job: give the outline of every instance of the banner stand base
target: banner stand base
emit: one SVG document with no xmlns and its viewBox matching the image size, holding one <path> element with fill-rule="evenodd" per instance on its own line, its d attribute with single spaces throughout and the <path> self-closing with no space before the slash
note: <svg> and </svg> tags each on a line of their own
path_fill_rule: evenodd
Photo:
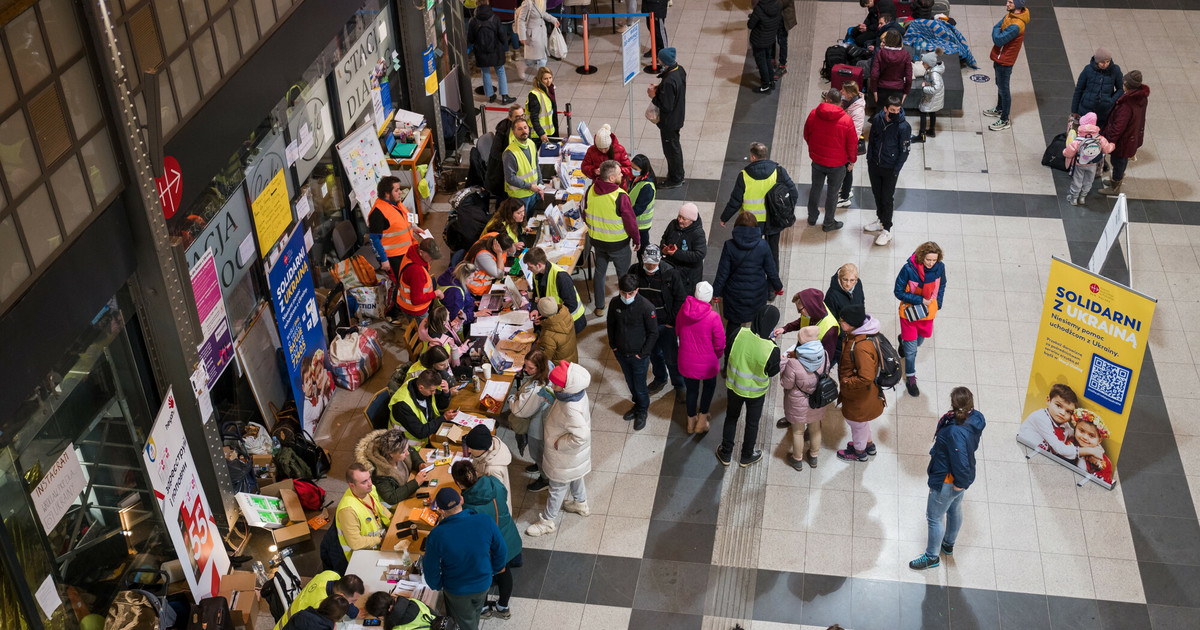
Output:
<svg viewBox="0 0 1200 630">
<path fill-rule="evenodd" d="M 1077 487 L 1083 487 L 1089 482 L 1093 482 L 1102 487 L 1111 491 L 1115 486 L 1115 484 L 1108 484 L 1093 475 L 1087 474 L 1078 469 L 1076 466 L 1048 451 L 1030 445 L 1023 441 L 1018 437 L 1016 440 L 1019 445 L 1027 450 L 1025 456 L 1027 460 L 1031 460 L 1035 455 L 1040 454 L 1045 456 L 1052 461 L 1061 465 L 1080 477 L 1076 483 Z"/>
<path fill-rule="evenodd" d="M 575 69 L 576 73 L 583 75 L 588 75 L 596 73 L 599 69 L 595 66 L 582 65 L 584 66 L 579 66 Z"/>
<path fill-rule="evenodd" d="M 661 65 L 656 69 L 653 64 L 644 66 L 643 71 L 645 73 L 653 74 L 657 74 L 663 70 Z"/>
</svg>

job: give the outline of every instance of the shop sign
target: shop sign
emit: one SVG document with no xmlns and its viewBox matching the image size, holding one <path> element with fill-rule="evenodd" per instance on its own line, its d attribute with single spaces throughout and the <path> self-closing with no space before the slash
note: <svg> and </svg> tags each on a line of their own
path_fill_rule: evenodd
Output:
<svg viewBox="0 0 1200 630">
<path fill-rule="evenodd" d="M 225 308 L 220 291 L 220 284 L 212 251 L 206 251 L 201 260 L 191 271 L 191 282 L 201 328 L 202 340 L 198 347 L 198 352 L 202 371 L 206 378 L 206 385 L 210 387 L 214 384 L 233 358 L 232 339 Z"/>
<path fill-rule="evenodd" d="M 370 27 L 366 29 L 360 37 L 339 61 L 335 70 L 342 123 L 344 127 L 349 127 L 366 108 L 371 105 L 371 78 L 377 62 L 382 58 L 387 58 L 392 46 L 391 38 L 387 28 L 388 12 L 384 9 L 376 18 Z"/>
<path fill-rule="evenodd" d="M 87 485 L 86 477 L 73 444 L 69 444 L 33 490 L 31 497 L 40 519 L 44 530 L 47 534 L 51 533 Z"/>
<path fill-rule="evenodd" d="M 252 227 L 243 187 L 239 187 L 228 199 L 222 209 L 209 222 L 207 226 L 185 252 L 190 272 L 194 269 L 206 252 L 211 251 L 218 271 L 222 293 L 226 294 L 241 281 L 256 258 L 253 251 Z M 245 256 L 239 256 L 239 248 L 248 240 L 251 251 Z"/>
<path fill-rule="evenodd" d="M 324 78 L 320 78 L 306 88 L 290 109 L 288 122 L 289 136 L 297 145 L 297 158 L 295 164 L 298 180 L 302 182 L 306 181 L 322 157 L 326 154 L 333 143 L 334 135 L 330 113 L 328 92 Z"/>
<path fill-rule="evenodd" d="M 285 181 L 284 171 L 280 168 L 254 198 L 251 207 L 258 238 L 259 255 L 266 256 L 278 241 L 291 223 L 292 219 L 291 207 Z"/>
<path fill-rule="evenodd" d="M 167 155 L 164 159 L 164 173 L 162 177 L 155 178 L 155 183 L 164 217 L 169 220 L 177 213 L 181 202 L 182 192 L 182 179 L 181 168 L 176 158 Z"/>
<path fill-rule="evenodd" d="M 427 96 L 435 93 L 438 88 L 438 81 L 436 71 L 435 46 L 431 45 L 422 53 L 423 62 L 425 91 Z"/>
<path fill-rule="evenodd" d="M 267 274 L 279 335 L 286 359 L 289 383 L 301 414 L 304 430 L 315 433 L 316 422 L 332 394 L 333 384 L 327 365 L 327 342 L 318 308 L 302 231 L 296 229 L 290 236 L 279 257 Z"/>
<path fill-rule="evenodd" d="M 220 538 L 216 523 L 196 471 L 193 457 L 183 430 L 173 390 L 169 389 L 143 450 L 143 461 L 149 475 L 159 507 L 195 602 L 219 594 L 221 576 L 229 571 L 230 562 Z"/>
</svg>

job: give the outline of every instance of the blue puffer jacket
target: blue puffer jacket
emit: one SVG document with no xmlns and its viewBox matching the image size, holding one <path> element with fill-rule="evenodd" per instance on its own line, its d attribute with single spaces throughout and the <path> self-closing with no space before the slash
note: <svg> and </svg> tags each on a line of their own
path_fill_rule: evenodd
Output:
<svg viewBox="0 0 1200 630">
<path fill-rule="evenodd" d="M 1117 100 L 1124 92 L 1122 71 L 1114 61 L 1104 70 L 1098 68 L 1094 56 L 1087 67 L 1083 69 L 1078 78 L 1072 99 L 1071 112 L 1081 116 L 1092 111 L 1097 115 L 1098 125 L 1102 127 Z"/>
<path fill-rule="evenodd" d="M 723 312 L 727 321 L 738 323 L 749 322 L 767 302 L 771 291 L 780 291 L 783 287 L 768 245 L 762 238 L 759 227 L 734 226 L 732 236 L 724 245 L 713 285 L 713 295 L 724 300 Z"/>
<path fill-rule="evenodd" d="M 886 109 L 882 108 L 872 117 L 866 156 L 868 163 L 881 168 L 890 169 L 897 173 L 901 170 L 909 155 L 912 134 L 911 127 L 905 118 L 903 109 L 898 113 L 895 121 L 888 121 Z"/>
<path fill-rule="evenodd" d="M 986 423 L 983 414 L 976 410 L 972 410 L 962 425 L 956 424 L 952 412 L 948 412 L 939 421 L 934 444 L 930 451 L 931 460 L 927 468 L 928 478 L 928 486 L 933 490 L 940 490 L 948 473 L 953 476 L 953 483 L 957 488 L 967 489 L 974 481 L 976 469 L 975 452 L 978 448 L 981 435 Z"/>
</svg>

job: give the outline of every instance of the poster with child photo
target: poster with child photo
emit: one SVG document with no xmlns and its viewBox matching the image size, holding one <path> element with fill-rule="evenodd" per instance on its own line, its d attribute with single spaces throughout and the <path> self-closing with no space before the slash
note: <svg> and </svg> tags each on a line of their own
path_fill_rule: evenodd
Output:
<svg viewBox="0 0 1200 630">
<path fill-rule="evenodd" d="M 1027 446 L 1045 451 L 1074 466 L 1082 473 L 1095 477 L 1107 487 L 1111 487 L 1113 480 L 1114 464 L 1105 451 L 1104 441 L 1110 438 L 1110 432 L 1101 418 L 1096 412 L 1081 407 L 1076 393 L 1066 384 L 1056 383 L 1050 389 L 1045 399 L 1045 406 L 1037 409 L 1027 416 L 1018 430 L 1018 441 Z"/>
</svg>

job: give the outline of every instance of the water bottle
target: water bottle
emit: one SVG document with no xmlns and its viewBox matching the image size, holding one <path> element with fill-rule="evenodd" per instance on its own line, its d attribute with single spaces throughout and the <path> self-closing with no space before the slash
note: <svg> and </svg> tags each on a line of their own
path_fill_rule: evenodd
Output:
<svg viewBox="0 0 1200 630">
<path fill-rule="evenodd" d="M 266 571 L 261 561 L 255 560 L 252 565 L 253 570 L 256 576 L 256 583 L 258 588 L 262 587 L 267 583 L 268 579 Z"/>
</svg>

